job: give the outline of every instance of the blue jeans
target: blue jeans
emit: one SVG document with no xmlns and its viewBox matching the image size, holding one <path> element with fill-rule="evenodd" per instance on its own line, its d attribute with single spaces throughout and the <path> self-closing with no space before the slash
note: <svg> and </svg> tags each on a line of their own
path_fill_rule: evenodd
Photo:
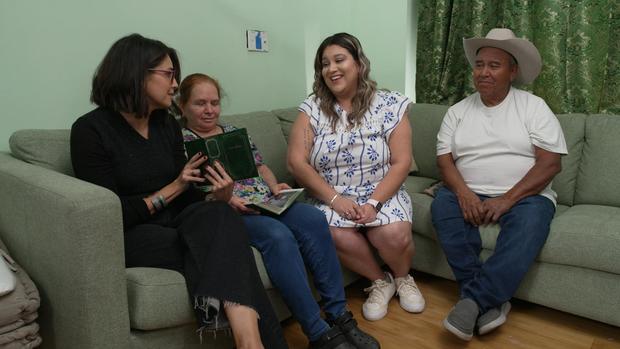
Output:
<svg viewBox="0 0 620 349">
<path fill-rule="evenodd" d="M 330 328 L 327 322 L 321 318 L 319 305 L 314 298 L 307 279 L 306 264 L 314 279 L 314 283 L 324 304 L 323 308 L 328 318 L 335 319 L 347 311 L 341 270 L 338 258 L 324 214 L 313 206 L 302 203 L 296 203 L 280 216 L 252 215 L 244 215 L 243 217 L 250 239 L 250 243 L 260 251 L 268 273 L 272 282 L 279 290 L 284 300 L 307 336 L 312 341 L 316 340 Z"/>
<path fill-rule="evenodd" d="M 431 207 L 433 223 L 439 240 L 456 279 L 460 287 L 461 298 L 470 298 L 476 301 L 482 313 L 509 300 L 516 291 L 520 283 L 543 246 L 549 233 L 550 224 L 555 212 L 555 207 L 551 200 L 541 195 L 528 196 L 517 202 L 510 210 L 500 217 L 499 224 L 501 229 L 497 239 L 494 253 L 482 264 L 479 255 L 482 247 L 479 229 L 464 220 L 456 195 L 444 186 L 437 193 Z M 478 195 L 481 200 L 487 200 L 488 196 Z"/>
</svg>

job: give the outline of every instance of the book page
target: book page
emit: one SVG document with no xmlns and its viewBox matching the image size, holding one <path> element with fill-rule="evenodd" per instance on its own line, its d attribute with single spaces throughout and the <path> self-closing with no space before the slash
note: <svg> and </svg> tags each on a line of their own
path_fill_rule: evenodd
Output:
<svg viewBox="0 0 620 349">
<path fill-rule="evenodd" d="M 280 208 L 284 208 L 290 205 L 288 201 L 294 200 L 298 196 L 299 190 L 285 190 L 287 191 L 282 191 L 277 195 L 272 196 L 262 203 L 269 205 Z"/>
</svg>

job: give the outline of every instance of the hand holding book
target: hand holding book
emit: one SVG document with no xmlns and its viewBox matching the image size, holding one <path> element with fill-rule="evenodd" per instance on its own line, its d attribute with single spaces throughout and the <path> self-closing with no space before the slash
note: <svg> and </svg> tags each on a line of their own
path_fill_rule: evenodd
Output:
<svg viewBox="0 0 620 349">
<path fill-rule="evenodd" d="M 243 198 L 237 196 L 233 196 L 228 202 L 230 206 L 232 206 L 238 213 L 243 214 L 260 214 L 260 211 L 249 206 L 251 203 L 247 200 Z"/>
<path fill-rule="evenodd" d="M 212 167 L 216 167 L 215 163 L 219 162 L 225 171 L 224 172 L 234 180 L 256 177 L 258 174 L 250 146 L 246 128 L 242 128 L 236 130 L 220 134 L 203 139 L 202 138 L 185 142 L 185 147 L 188 157 L 192 157 L 197 153 L 201 153 L 207 155 L 207 164 Z M 211 176 L 215 175 L 206 170 L 208 166 L 201 168 L 203 175 L 211 174 Z M 211 181 L 208 177 L 206 178 Z"/>
</svg>

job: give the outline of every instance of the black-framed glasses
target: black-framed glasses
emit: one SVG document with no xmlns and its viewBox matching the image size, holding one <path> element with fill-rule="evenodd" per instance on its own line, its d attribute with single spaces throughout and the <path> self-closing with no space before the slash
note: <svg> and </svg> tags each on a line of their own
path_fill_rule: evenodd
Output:
<svg viewBox="0 0 620 349">
<path fill-rule="evenodd" d="M 167 78 L 172 82 L 174 80 L 176 71 L 175 69 L 168 70 L 162 69 L 158 69 L 152 68 L 147 71 L 160 73 Z"/>
</svg>

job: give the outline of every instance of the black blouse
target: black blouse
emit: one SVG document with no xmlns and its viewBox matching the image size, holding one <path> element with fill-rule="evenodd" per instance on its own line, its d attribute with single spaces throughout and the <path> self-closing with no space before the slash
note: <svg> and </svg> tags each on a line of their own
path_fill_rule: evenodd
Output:
<svg viewBox="0 0 620 349">
<path fill-rule="evenodd" d="M 163 110 L 153 112 L 149 120 L 149 135 L 147 139 L 138 133 L 124 118 L 120 113 L 100 107 L 80 117 L 72 126 L 70 143 L 72 163 L 76 177 L 111 190 L 120 197 L 122 209 L 125 230 L 141 223 L 146 223 L 154 218 L 143 199 L 174 181 L 178 176 L 187 161 L 184 150 L 181 130 L 175 119 Z M 191 203 L 201 199 L 205 195 L 191 187 L 172 202 L 171 206 L 179 210 Z"/>
</svg>

